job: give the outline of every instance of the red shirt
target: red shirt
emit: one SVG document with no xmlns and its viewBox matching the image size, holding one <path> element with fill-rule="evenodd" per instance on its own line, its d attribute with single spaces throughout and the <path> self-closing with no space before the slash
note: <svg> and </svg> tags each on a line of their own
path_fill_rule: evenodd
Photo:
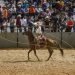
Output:
<svg viewBox="0 0 75 75">
<path fill-rule="evenodd" d="M 73 27 L 74 23 L 72 20 L 68 20 L 70 21 L 67 21 L 67 26 L 72 27 Z"/>
<path fill-rule="evenodd" d="M 35 7 L 31 6 L 30 8 L 29 6 L 29 13 L 34 14 L 35 12 Z"/>
</svg>

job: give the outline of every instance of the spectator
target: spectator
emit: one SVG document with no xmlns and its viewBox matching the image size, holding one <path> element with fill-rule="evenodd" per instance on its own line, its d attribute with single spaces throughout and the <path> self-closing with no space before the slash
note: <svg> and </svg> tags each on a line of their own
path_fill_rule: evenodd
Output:
<svg viewBox="0 0 75 75">
<path fill-rule="evenodd" d="M 18 15 L 16 19 L 16 25 L 19 30 L 19 32 L 22 32 L 21 25 L 21 15 Z"/>
<path fill-rule="evenodd" d="M 0 5 L 0 16 L 2 16 L 2 9 Z"/>
<path fill-rule="evenodd" d="M 67 22 L 66 32 L 71 32 L 72 27 L 74 26 L 74 22 L 70 17 L 69 20 Z"/>
<path fill-rule="evenodd" d="M 13 20 L 12 18 L 10 21 L 10 31 L 13 32 L 14 32 L 15 22 L 14 18 Z"/>
<path fill-rule="evenodd" d="M 24 29 L 24 31 L 27 31 L 28 28 L 27 19 L 28 18 L 24 17 L 21 19 L 21 25 Z"/>
<path fill-rule="evenodd" d="M 29 12 L 28 10 L 29 16 L 33 16 L 35 19 L 35 16 L 36 10 L 34 5 L 31 5 L 29 8 Z"/>
<path fill-rule="evenodd" d="M 30 28 L 32 32 L 33 30 L 33 22 L 32 17 L 28 17 L 27 21 L 28 27 L 29 30 Z"/>
<path fill-rule="evenodd" d="M 2 15 L 3 19 L 6 20 L 8 19 L 8 11 L 6 7 L 7 6 L 3 6 Z"/>
<path fill-rule="evenodd" d="M 3 25 L 3 19 L 1 15 L 0 18 L 0 27 L 1 33 L 4 28 Z"/>
</svg>

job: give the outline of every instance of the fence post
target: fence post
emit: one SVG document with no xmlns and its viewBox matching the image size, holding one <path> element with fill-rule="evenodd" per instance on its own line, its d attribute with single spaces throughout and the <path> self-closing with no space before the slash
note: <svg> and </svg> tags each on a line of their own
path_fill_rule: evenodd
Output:
<svg viewBox="0 0 75 75">
<path fill-rule="evenodd" d="M 18 42 L 19 42 L 18 33 L 18 28 L 17 26 L 17 49 L 19 47 L 19 43 Z"/>
<path fill-rule="evenodd" d="M 62 48 L 62 42 L 63 38 L 62 37 L 63 36 L 62 32 L 63 34 L 62 29 L 61 27 L 61 46 Z"/>
</svg>

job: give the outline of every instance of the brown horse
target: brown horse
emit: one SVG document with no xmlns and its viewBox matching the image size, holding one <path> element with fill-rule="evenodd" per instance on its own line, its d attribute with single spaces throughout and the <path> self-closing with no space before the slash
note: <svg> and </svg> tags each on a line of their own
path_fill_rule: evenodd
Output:
<svg viewBox="0 0 75 75">
<path fill-rule="evenodd" d="M 45 42 L 39 43 L 38 42 L 31 30 L 29 28 L 29 30 L 23 33 L 24 35 L 25 33 L 28 37 L 30 50 L 28 52 L 28 61 L 30 58 L 29 57 L 29 53 L 32 51 L 34 51 L 34 53 L 38 60 L 39 62 L 39 59 L 36 53 L 37 46 L 46 47 L 47 48 L 49 53 L 49 57 L 47 58 L 47 62 L 49 60 L 53 53 L 53 47 L 55 47 L 59 48 L 60 51 L 62 56 L 63 56 L 64 52 L 63 54 L 63 50 L 59 44 L 54 40 L 52 40 L 47 38 L 43 41 Z"/>
</svg>

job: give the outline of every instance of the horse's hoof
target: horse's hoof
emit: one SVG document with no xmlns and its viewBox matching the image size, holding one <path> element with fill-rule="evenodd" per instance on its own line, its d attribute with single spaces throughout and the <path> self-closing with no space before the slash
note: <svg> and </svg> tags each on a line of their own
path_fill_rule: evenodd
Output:
<svg viewBox="0 0 75 75">
<path fill-rule="evenodd" d="M 30 61 L 30 58 L 28 58 L 28 61 Z"/>
<path fill-rule="evenodd" d="M 41 61 L 39 58 L 38 61 Z"/>
<path fill-rule="evenodd" d="M 44 61 L 49 61 L 49 59 L 48 59 Z"/>
<path fill-rule="evenodd" d="M 42 60 L 38 60 L 38 62 L 42 62 Z"/>
<path fill-rule="evenodd" d="M 29 62 L 32 60 L 28 59 Z"/>
</svg>

